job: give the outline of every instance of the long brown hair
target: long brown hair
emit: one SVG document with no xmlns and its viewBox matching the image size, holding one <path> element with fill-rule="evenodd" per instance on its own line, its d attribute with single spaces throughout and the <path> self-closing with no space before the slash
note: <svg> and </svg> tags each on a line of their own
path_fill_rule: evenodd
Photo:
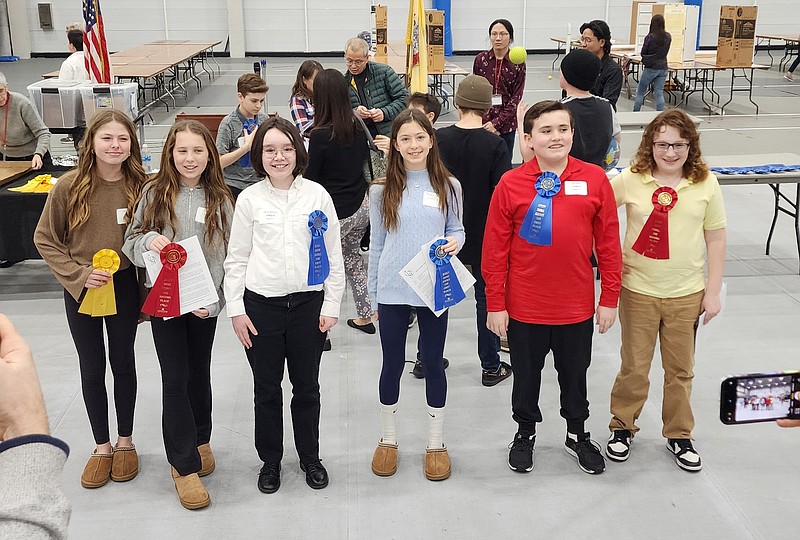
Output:
<svg viewBox="0 0 800 540">
<path fill-rule="evenodd" d="M 135 206 L 147 177 L 142 165 L 140 149 L 135 126 L 128 116 L 116 109 L 107 109 L 99 112 L 92 118 L 86 130 L 79 154 L 79 161 L 76 170 L 76 178 L 72 185 L 68 198 L 66 212 L 69 231 L 73 231 L 88 221 L 91 215 L 91 209 L 89 205 L 89 199 L 96 182 L 96 157 L 94 151 L 94 139 L 101 127 L 113 121 L 123 125 L 128 133 L 131 145 L 129 157 L 121 164 L 127 200 L 128 202 L 125 220 L 129 223 Z"/>
<path fill-rule="evenodd" d="M 152 178 L 148 184 L 149 189 L 147 205 L 144 210 L 142 229 L 162 233 L 168 223 L 174 234 L 178 229 L 175 202 L 180 189 L 180 176 L 175 165 L 173 153 L 176 145 L 177 133 L 188 132 L 201 136 L 208 151 L 208 162 L 200 178 L 199 184 L 204 190 L 206 212 L 204 225 L 206 238 L 213 244 L 221 240 L 227 242 L 230 232 L 226 226 L 228 221 L 226 200 L 233 207 L 234 200 L 230 190 L 225 183 L 217 149 L 209 130 L 200 122 L 193 120 L 184 120 L 174 124 L 168 133 L 161 157 L 160 170 Z"/>
<path fill-rule="evenodd" d="M 395 146 L 400 128 L 405 124 L 416 123 L 422 127 L 430 137 L 432 145 L 427 156 L 426 166 L 432 186 L 439 199 L 439 207 L 444 215 L 448 212 L 448 195 L 456 196 L 456 191 L 450 180 L 451 174 L 441 160 L 435 136 L 435 130 L 424 113 L 416 109 L 407 109 L 398 114 L 392 124 L 391 139 L 386 176 L 376 182 L 384 185 L 381 206 L 383 217 L 383 224 L 387 231 L 397 230 L 398 224 L 398 211 L 406 186 L 406 171 L 402 156 Z M 455 210 L 460 214 L 460 207 Z"/>
<path fill-rule="evenodd" d="M 349 86 L 343 74 L 335 69 L 325 69 L 317 74 L 314 85 L 317 90 L 317 97 L 314 102 L 315 110 L 314 129 L 330 129 L 330 140 L 335 140 L 344 146 L 352 143 L 355 132 L 361 129 L 361 125 L 356 121 L 351 107 L 349 93 Z"/>
<path fill-rule="evenodd" d="M 687 159 L 683 166 L 683 174 L 685 178 L 694 182 L 702 181 L 707 177 L 709 170 L 701 155 L 700 144 L 700 134 L 691 118 L 682 109 L 672 108 L 661 113 L 652 120 L 645 129 L 638 149 L 631 161 L 630 168 L 633 173 L 652 173 L 656 168 L 656 163 L 653 154 L 654 137 L 669 126 L 675 127 L 680 133 L 681 137 L 687 140 L 689 144 Z"/>
<path fill-rule="evenodd" d="M 305 79 L 309 79 L 315 74 L 322 70 L 323 66 L 316 60 L 305 60 L 300 66 L 298 70 L 295 82 L 292 87 L 290 95 L 293 96 L 298 96 L 310 100 L 313 98 L 313 91 L 308 88 L 305 83 Z"/>
</svg>

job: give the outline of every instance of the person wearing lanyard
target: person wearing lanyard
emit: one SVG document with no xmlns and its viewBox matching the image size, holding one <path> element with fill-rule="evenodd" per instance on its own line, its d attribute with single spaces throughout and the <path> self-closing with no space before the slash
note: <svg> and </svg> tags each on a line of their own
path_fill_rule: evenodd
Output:
<svg viewBox="0 0 800 540">
<path fill-rule="evenodd" d="M 491 40 L 491 49 L 480 53 L 475 57 L 473 68 L 473 74 L 485 77 L 493 86 L 492 106 L 484 117 L 484 128 L 493 133 L 500 136 L 507 144 L 509 151 L 513 156 L 515 137 L 517 126 L 516 109 L 522 97 L 525 84 L 526 70 L 526 63 L 516 64 L 512 63 L 508 57 L 510 45 L 514 38 L 514 32 L 512 24 L 507 19 L 498 19 L 489 24 L 489 36 Z"/>
<path fill-rule="evenodd" d="M 50 141 L 50 132 L 44 123 L 29 99 L 21 94 L 9 91 L 7 81 L 4 75 L 0 72 L 0 119 L 3 129 L 0 139 L 2 146 L 0 157 L 3 161 L 30 161 L 32 169 L 36 170 L 53 167 L 49 151 Z"/>
</svg>

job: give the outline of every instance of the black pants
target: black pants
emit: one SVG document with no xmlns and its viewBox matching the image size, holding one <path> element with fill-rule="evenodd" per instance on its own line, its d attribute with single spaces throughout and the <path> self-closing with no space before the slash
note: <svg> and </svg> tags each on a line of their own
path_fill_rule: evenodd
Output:
<svg viewBox="0 0 800 540">
<path fill-rule="evenodd" d="M 108 340 L 108 358 L 114 378 L 114 397 L 118 435 L 124 437 L 132 435 L 137 386 L 134 350 L 134 344 L 140 307 L 138 285 L 135 270 L 132 266 L 114 274 L 113 279 L 117 310 L 115 316 L 95 317 L 78 313 L 79 305 L 68 292 L 64 291 L 65 307 L 68 324 L 79 358 L 82 392 L 94 438 L 98 445 L 109 442 L 108 401 L 105 383 L 106 363 L 106 352 L 103 333 L 104 321 Z"/>
<path fill-rule="evenodd" d="M 565 325 L 545 325 L 524 323 L 513 319 L 509 321 L 508 336 L 513 372 L 512 406 L 513 418 L 519 425 L 519 432 L 525 435 L 535 434 L 536 423 L 542 421 L 539 399 L 541 382 L 541 374 L 547 354 L 552 350 L 560 388 L 560 414 L 567 422 L 569 432 L 583 433 L 583 423 L 589 418 L 589 403 L 587 397 L 586 376 L 591 360 L 593 317 L 583 322 Z"/>
<path fill-rule="evenodd" d="M 217 322 L 217 317 L 199 318 L 189 313 L 182 316 L 166 320 L 155 317 L 151 318 L 151 326 L 162 377 L 162 431 L 168 461 L 183 477 L 201 470 L 201 460 L 197 447 L 210 441 L 212 425 L 211 356 Z"/>
<path fill-rule="evenodd" d="M 282 383 L 285 363 L 292 387 L 291 413 L 296 451 L 302 463 L 310 463 L 319 460 L 319 424 L 320 412 L 319 367 L 325 335 L 319 331 L 319 318 L 324 296 L 323 291 L 299 292 L 285 296 L 267 298 L 246 289 L 244 296 L 245 310 L 259 334 L 251 337 L 252 345 L 246 352 L 254 377 L 255 446 L 262 462 L 279 463 L 283 455 L 283 402 Z"/>
</svg>

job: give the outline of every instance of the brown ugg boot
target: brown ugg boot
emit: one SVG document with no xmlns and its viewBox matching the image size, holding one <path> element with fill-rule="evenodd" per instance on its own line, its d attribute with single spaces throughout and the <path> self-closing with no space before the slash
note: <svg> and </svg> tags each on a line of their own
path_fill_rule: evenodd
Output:
<svg viewBox="0 0 800 540">
<path fill-rule="evenodd" d="M 425 462 L 425 475 L 428 480 L 437 481 L 448 479 L 451 473 L 451 467 L 449 455 L 446 447 L 434 449 L 426 449 Z"/>
<path fill-rule="evenodd" d="M 398 447 L 397 443 L 387 443 L 380 441 L 374 453 L 372 463 L 372 470 L 374 474 L 382 477 L 386 477 L 394 475 L 397 469 L 398 455 Z"/>
<path fill-rule="evenodd" d="M 113 481 L 118 482 L 125 482 L 131 480 L 136 477 L 139 471 L 139 462 L 138 455 L 134 446 L 126 447 L 115 446 L 113 452 L 112 466 L 110 476 Z"/>
<path fill-rule="evenodd" d="M 174 468 L 171 468 L 174 481 L 181 505 L 187 509 L 194 510 L 206 507 L 211 503 L 211 499 L 197 473 L 193 473 L 185 476 L 180 476 L 178 472 Z"/>
<path fill-rule="evenodd" d="M 201 445 L 197 447 L 201 458 L 201 470 L 197 473 L 201 478 L 212 473 L 215 469 L 215 458 L 209 443 Z"/>
<path fill-rule="evenodd" d="M 91 489 L 102 487 L 109 482 L 112 466 L 112 454 L 103 454 L 93 453 L 90 457 L 84 469 L 81 479 L 81 484 L 84 488 Z"/>
</svg>

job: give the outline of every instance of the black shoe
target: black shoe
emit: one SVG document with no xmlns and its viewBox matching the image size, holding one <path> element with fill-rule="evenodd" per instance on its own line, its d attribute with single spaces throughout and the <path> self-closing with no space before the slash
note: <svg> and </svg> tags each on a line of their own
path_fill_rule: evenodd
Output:
<svg viewBox="0 0 800 540">
<path fill-rule="evenodd" d="M 416 310 L 412 308 L 410 312 L 408 323 L 408 327 L 409 329 L 413 327 L 416 324 L 417 318 Z"/>
<path fill-rule="evenodd" d="M 8 268 L 22 261 L 18 260 L 4 259 L 0 259 L 0 268 Z"/>
<path fill-rule="evenodd" d="M 364 325 L 360 325 L 355 322 L 355 319 L 347 319 L 347 325 L 354 328 L 371 335 L 376 333 L 376 328 L 372 322 L 370 322 Z"/>
<path fill-rule="evenodd" d="M 322 489 L 328 486 L 329 480 L 327 471 L 318 459 L 317 461 L 307 464 L 300 463 L 300 467 L 306 476 L 306 481 L 309 486 L 314 489 Z"/>
<path fill-rule="evenodd" d="M 510 469 L 517 472 L 526 473 L 534 469 L 534 460 L 533 456 L 535 441 L 535 435 L 525 436 L 519 433 L 517 433 L 509 447 L 508 465 Z"/>
<path fill-rule="evenodd" d="M 332 350 L 332 346 L 331 342 L 329 338 L 326 338 L 322 350 L 323 352 L 330 351 Z"/>
<path fill-rule="evenodd" d="M 489 371 L 482 371 L 482 385 L 488 387 L 493 386 L 512 376 L 512 367 L 507 363 L 501 361 L 500 365 L 497 370 L 493 372 Z"/>
<path fill-rule="evenodd" d="M 668 439 L 667 444 L 667 448 L 674 454 L 676 463 L 681 468 L 690 472 L 696 472 L 702 470 L 702 464 L 700 456 L 694 448 L 691 439 Z"/>
<path fill-rule="evenodd" d="M 415 363 L 414 367 L 411 373 L 415 378 L 420 379 L 424 378 L 424 374 L 422 365 L 421 360 L 417 359 Z M 449 366 L 449 360 L 447 358 L 443 358 L 444 369 L 447 369 Z"/>
<path fill-rule="evenodd" d="M 617 462 L 625 462 L 629 457 L 632 438 L 631 432 L 628 430 L 614 430 L 607 443 L 605 450 L 606 456 L 610 459 Z"/>
<path fill-rule="evenodd" d="M 258 489 L 263 493 L 271 494 L 276 492 L 280 487 L 280 471 L 281 467 L 280 463 L 267 463 L 265 462 L 260 471 L 258 478 Z"/>
<path fill-rule="evenodd" d="M 590 433 L 576 434 L 568 432 L 565 443 L 565 448 L 568 453 L 577 459 L 580 469 L 589 474 L 599 474 L 605 471 L 605 461 L 601 454 L 599 445 L 590 439 Z"/>
</svg>

